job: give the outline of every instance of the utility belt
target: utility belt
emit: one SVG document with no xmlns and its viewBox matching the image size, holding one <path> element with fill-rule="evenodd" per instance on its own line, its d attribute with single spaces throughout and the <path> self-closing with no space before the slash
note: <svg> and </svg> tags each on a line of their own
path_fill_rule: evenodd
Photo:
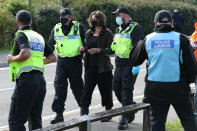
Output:
<svg viewBox="0 0 197 131">
<path fill-rule="evenodd" d="M 62 57 L 58 55 L 58 60 L 69 61 L 77 61 L 82 60 L 83 55 L 80 53 L 76 56 L 72 57 Z"/>
<path fill-rule="evenodd" d="M 118 57 L 124 59 L 128 59 L 129 57 L 129 55 L 125 56 L 121 55 L 117 55 Z"/>
<path fill-rule="evenodd" d="M 28 74 L 39 74 L 43 75 L 43 73 L 41 71 L 37 70 L 33 70 L 29 72 L 24 72 L 20 75 L 22 76 Z"/>
<path fill-rule="evenodd" d="M 125 67 L 126 66 L 130 66 L 129 59 L 125 58 L 121 58 L 118 56 L 116 56 L 115 61 L 116 66 Z"/>
<path fill-rule="evenodd" d="M 63 57 L 62 57 L 58 55 L 59 57 L 64 58 L 73 58 L 78 56 L 82 54 L 80 52 L 78 53 L 74 56 L 70 55 Z"/>
</svg>

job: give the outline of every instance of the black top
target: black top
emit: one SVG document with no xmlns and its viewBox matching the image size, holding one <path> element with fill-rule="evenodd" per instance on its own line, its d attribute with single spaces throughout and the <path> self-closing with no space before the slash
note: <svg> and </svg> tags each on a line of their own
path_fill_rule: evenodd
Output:
<svg viewBox="0 0 197 131">
<path fill-rule="evenodd" d="M 28 48 L 30 48 L 30 46 L 27 36 L 23 33 L 20 32 L 16 37 L 15 39 L 16 45 L 14 52 L 15 55 L 18 55 L 20 53 L 21 49 Z M 45 44 L 44 55 L 44 56 L 48 57 L 48 56 L 52 55 L 53 51 L 48 44 Z M 20 30 L 28 30 L 32 28 L 29 26 L 27 26 L 22 29 Z"/>
<path fill-rule="evenodd" d="M 144 34 L 142 26 L 138 25 L 136 25 L 130 35 L 130 37 L 132 41 L 132 46 L 136 45 L 141 39 L 142 38 L 144 37 Z M 125 66 L 129 65 L 129 61 L 128 59 L 124 59 L 117 57 L 116 58 L 115 62 L 117 66 Z M 121 26 L 122 30 L 120 32 L 125 30 L 132 22 L 131 20 L 130 22 L 126 24 L 122 24 Z M 116 33 L 118 33 L 119 29 L 118 27 L 116 30 Z"/>
<path fill-rule="evenodd" d="M 48 43 L 52 48 L 54 51 L 54 46 L 56 43 L 56 42 L 54 38 L 54 28 L 53 28 L 50 35 Z M 62 28 L 62 31 L 66 37 L 70 32 L 71 28 L 74 24 L 72 23 L 68 26 L 64 25 L 60 28 Z M 85 29 L 83 25 L 81 24 L 80 23 L 79 28 L 80 35 L 82 42 L 83 43 L 84 43 L 85 31 Z"/>
<path fill-rule="evenodd" d="M 144 101 L 146 102 L 157 103 L 164 103 L 168 104 L 175 103 L 186 100 L 185 97 L 189 96 L 189 91 L 190 89 L 188 87 L 190 83 L 194 81 L 197 74 L 197 65 L 192 48 L 190 44 L 190 42 L 182 33 L 180 36 L 180 45 L 182 52 L 183 64 L 180 64 L 180 70 L 181 74 L 180 78 L 181 78 L 179 82 L 158 82 L 148 81 L 146 75 L 146 80 L 145 97 Z M 145 44 L 146 42 L 146 38 L 144 38 L 135 46 L 133 48 L 130 55 L 130 64 L 136 66 L 142 64 L 148 57 L 146 50 Z M 165 33 L 173 31 L 173 28 L 169 25 L 160 25 L 155 28 L 155 32 L 160 33 Z"/>
<path fill-rule="evenodd" d="M 98 37 L 93 36 L 94 32 L 92 30 L 88 30 L 86 33 L 85 37 L 87 42 L 87 44 L 85 44 L 85 46 L 86 52 L 85 50 L 84 64 L 85 70 L 89 68 L 91 66 L 87 66 L 90 64 L 88 63 L 96 64 L 98 74 L 99 73 L 112 71 L 113 67 L 110 60 L 109 55 L 113 54 L 113 52 L 110 48 L 113 40 L 113 36 L 112 32 L 108 29 L 107 28 L 103 28 Z M 90 54 L 87 51 L 88 48 L 91 48 L 87 46 L 90 45 L 92 46 L 90 47 L 95 47 L 101 49 L 101 52 L 96 54 L 96 56 L 95 57 L 92 55 L 93 57 L 91 59 L 89 58 Z M 92 60 L 92 59 L 96 58 L 96 60 Z M 95 63 L 91 63 L 94 62 L 95 61 Z"/>
<path fill-rule="evenodd" d="M 97 43 L 98 37 L 97 36 L 93 36 L 93 35 L 88 39 L 86 45 L 87 43 L 87 49 L 96 48 L 97 48 Z M 88 53 L 87 52 L 87 56 L 89 60 L 88 62 L 90 63 L 86 64 L 90 67 L 92 67 L 95 66 L 93 67 L 97 66 L 97 55 L 99 54 L 94 54 L 92 55 Z"/>
</svg>

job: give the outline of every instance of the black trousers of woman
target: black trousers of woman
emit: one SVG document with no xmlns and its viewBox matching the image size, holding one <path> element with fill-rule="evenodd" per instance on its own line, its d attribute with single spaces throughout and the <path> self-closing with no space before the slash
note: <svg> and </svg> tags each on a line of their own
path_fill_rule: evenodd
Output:
<svg viewBox="0 0 197 131">
<path fill-rule="evenodd" d="M 97 84 L 101 95 L 102 105 L 103 107 L 104 105 L 106 109 L 111 109 L 113 106 L 112 89 L 112 71 L 100 73 L 97 72 L 97 67 L 92 67 L 87 69 L 86 68 L 85 75 L 85 88 L 82 96 L 81 101 L 82 108 L 84 108 L 88 109 L 91 103 L 92 95 L 93 92 Z"/>
</svg>

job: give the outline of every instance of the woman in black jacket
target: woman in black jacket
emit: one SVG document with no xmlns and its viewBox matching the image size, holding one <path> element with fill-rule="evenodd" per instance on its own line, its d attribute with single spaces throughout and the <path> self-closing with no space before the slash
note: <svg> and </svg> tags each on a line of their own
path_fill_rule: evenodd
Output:
<svg viewBox="0 0 197 131">
<path fill-rule="evenodd" d="M 112 94 L 112 71 L 113 67 L 110 60 L 109 55 L 113 53 L 110 49 L 111 44 L 113 39 L 113 35 L 110 30 L 106 28 L 106 17 L 103 12 L 99 11 L 94 11 L 96 12 L 92 12 L 87 20 L 89 25 L 92 28 L 87 31 L 85 36 L 86 40 L 85 47 L 85 57 L 84 61 L 85 69 L 85 87 L 81 100 L 81 104 L 82 106 L 81 111 L 81 115 L 84 115 L 89 113 L 89 109 L 88 109 L 91 103 L 92 94 L 97 83 L 101 95 L 102 101 L 102 106 L 105 106 L 106 111 L 113 107 Z M 107 121 L 111 119 L 106 119 L 108 120 L 104 120 L 102 121 Z"/>
</svg>

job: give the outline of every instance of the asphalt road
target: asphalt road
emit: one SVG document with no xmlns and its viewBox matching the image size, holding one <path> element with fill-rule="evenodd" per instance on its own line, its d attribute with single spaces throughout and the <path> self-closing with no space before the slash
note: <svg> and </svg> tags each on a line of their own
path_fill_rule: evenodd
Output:
<svg viewBox="0 0 197 131">
<path fill-rule="evenodd" d="M 0 119 L 0 130 L 7 129 L 8 121 L 9 108 L 12 94 L 14 89 L 15 83 L 11 83 L 9 80 L 9 69 L 7 68 L 0 68 Z M 54 88 L 53 83 L 55 75 L 55 73 L 56 63 L 48 65 L 45 66 L 45 76 L 47 83 L 47 91 L 44 103 L 43 111 L 43 115 L 42 115 L 44 123 L 44 125 L 48 125 L 50 120 L 55 116 L 55 113 L 51 111 L 51 106 L 54 96 Z M 68 96 L 65 105 L 66 111 L 65 109 L 64 115 L 70 117 L 65 117 L 69 119 L 68 120 L 75 116 L 77 114 L 78 116 L 79 112 L 79 108 L 69 87 L 68 90 Z M 143 97 L 144 87 L 144 77 L 146 73 L 145 66 L 146 65 L 142 65 L 140 68 L 140 73 L 138 76 L 135 86 L 134 93 L 134 97 L 136 101 L 141 102 Z M 105 110 L 100 105 L 101 101 L 100 96 L 98 89 L 97 87 L 93 93 L 92 104 L 90 108 L 90 113 L 93 113 L 101 110 Z M 115 107 L 120 106 L 121 106 L 117 101 L 117 100 L 114 94 L 113 96 Z M 174 112 L 173 115 L 170 115 L 170 119 L 173 120 L 177 119 L 177 117 Z M 112 62 L 114 66 L 114 58 L 112 58 Z"/>
</svg>

